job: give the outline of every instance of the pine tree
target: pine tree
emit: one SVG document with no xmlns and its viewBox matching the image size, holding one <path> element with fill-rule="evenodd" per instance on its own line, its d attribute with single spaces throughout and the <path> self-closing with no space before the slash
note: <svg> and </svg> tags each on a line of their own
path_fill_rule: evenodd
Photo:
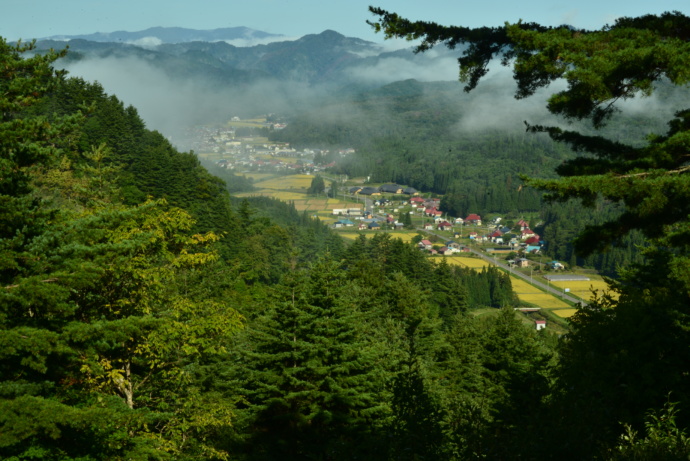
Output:
<svg viewBox="0 0 690 461">
<path fill-rule="evenodd" d="M 357 329 L 358 321 L 355 307 L 347 293 L 347 280 L 340 266 L 323 257 L 305 273 L 299 273 L 282 287 L 275 302 L 249 331 L 250 351 L 246 354 L 244 386 L 249 403 L 250 439 L 248 445 L 252 459 L 296 459 L 311 458 L 350 459 L 355 454 L 375 450 L 371 440 L 376 431 L 376 418 L 383 410 L 375 396 L 376 386 L 381 384 L 374 376 L 376 370 L 368 355 L 369 349 Z"/>
</svg>

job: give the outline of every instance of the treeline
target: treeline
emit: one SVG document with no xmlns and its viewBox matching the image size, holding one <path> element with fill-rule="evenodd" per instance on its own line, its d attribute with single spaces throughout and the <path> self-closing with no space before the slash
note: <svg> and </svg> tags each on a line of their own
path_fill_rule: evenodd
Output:
<svg viewBox="0 0 690 461">
<path fill-rule="evenodd" d="M 610 277 L 617 277 L 621 270 L 627 267 L 644 262 L 643 251 L 649 244 L 640 232 L 634 231 L 615 241 L 604 251 L 584 257 L 578 256 L 575 251 L 575 242 L 580 233 L 589 226 L 598 225 L 619 216 L 621 212 L 620 207 L 601 201 L 593 208 L 585 208 L 580 203 L 573 201 L 545 205 L 542 211 L 542 223 L 534 229 L 544 240 L 547 244 L 543 250 L 549 257 L 565 262 L 572 267 L 578 266 L 595 268 L 601 273 Z"/>
</svg>

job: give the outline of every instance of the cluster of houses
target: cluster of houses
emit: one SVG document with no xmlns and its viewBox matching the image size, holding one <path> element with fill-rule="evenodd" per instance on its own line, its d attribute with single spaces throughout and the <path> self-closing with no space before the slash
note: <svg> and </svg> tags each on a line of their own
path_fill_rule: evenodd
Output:
<svg viewBox="0 0 690 461">
<path fill-rule="evenodd" d="M 466 247 L 454 241 L 449 241 L 445 242 L 445 245 L 437 249 L 433 247 L 432 242 L 426 239 L 420 241 L 417 245 L 420 250 L 426 251 L 434 255 L 445 255 L 447 256 L 463 252 L 470 252 L 469 248 Z"/>
<path fill-rule="evenodd" d="M 497 225 L 494 230 L 481 236 L 476 232 L 470 232 L 469 239 L 478 242 L 489 242 L 497 244 L 508 244 L 512 246 L 521 245 L 527 253 L 538 253 L 543 245 L 539 235 L 530 229 L 528 223 L 522 219 L 516 223 L 515 228 Z M 507 234 L 517 234 L 517 236 L 510 239 L 507 243 L 503 237 Z"/>
</svg>

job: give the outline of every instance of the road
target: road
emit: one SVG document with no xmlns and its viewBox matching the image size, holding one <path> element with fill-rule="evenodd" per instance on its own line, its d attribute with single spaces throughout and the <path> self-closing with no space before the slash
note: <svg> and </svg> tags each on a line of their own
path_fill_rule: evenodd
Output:
<svg viewBox="0 0 690 461">
<path fill-rule="evenodd" d="M 586 306 L 586 303 L 580 299 L 567 294 L 561 290 L 544 283 L 540 280 L 514 270 L 506 264 L 493 257 L 489 256 L 485 253 L 467 246 L 469 251 L 490 263 L 507 271 L 512 275 L 523 279 L 544 291 L 555 295 L 569 302 Z M 434 235 L 445 241 L 449 238 L 427 230 L 426 232 Z"/>
</svg>

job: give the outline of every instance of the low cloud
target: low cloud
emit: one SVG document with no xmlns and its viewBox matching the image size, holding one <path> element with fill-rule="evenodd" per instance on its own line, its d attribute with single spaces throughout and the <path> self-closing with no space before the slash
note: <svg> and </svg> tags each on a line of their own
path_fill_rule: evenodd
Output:
<svg viewBox="0 0 690 461">
<path fill-rule="evenodd" d="M 385 84 L 403 80 L 413 79 L 424 82 L 441 81 L 458 81 L 458 67 L 457 58 L 449 56 L 441 57 L 434 56 L 432 52 L 424 55 L 416 55 L 411 58 L 407 58 L 394 56 L 380 59 L 373 65 L 365 65 L 351 68 L 346 72 L 349 78 L 370 83 Z"/>
<path fill-rule="evenodd" d="M 152 37 L 144 37 L 133 41 L 127 42 L 130 44 L 141 47 L 146 48 L 154 48 L 164 43 L 162 40 L 156 37 L 150 36 Z"/>
<path fill-rule="evenodd" d="M 114 95 L 126 105 L 135 107 L 149 129 L 157 130 L 169 137 L 176 137 L 183 128 L 201 123 L 221 123 L 235 116 L 247 117 L 272 112 L 285 112 L 299 104 L 309 104 L 323 98 L 326 91 L 315 90 L 304 84 L 267 81 L 237 86 L 218 85 L 203 79 L 183 80 L 171 77 L 151 63 L 138 58 L 112 58 L 90 59 L 70 64 L 66 69 L 70 75 L 80 77 L 88 81 L 98 82 L 107 94 Z"/>
</svg>

